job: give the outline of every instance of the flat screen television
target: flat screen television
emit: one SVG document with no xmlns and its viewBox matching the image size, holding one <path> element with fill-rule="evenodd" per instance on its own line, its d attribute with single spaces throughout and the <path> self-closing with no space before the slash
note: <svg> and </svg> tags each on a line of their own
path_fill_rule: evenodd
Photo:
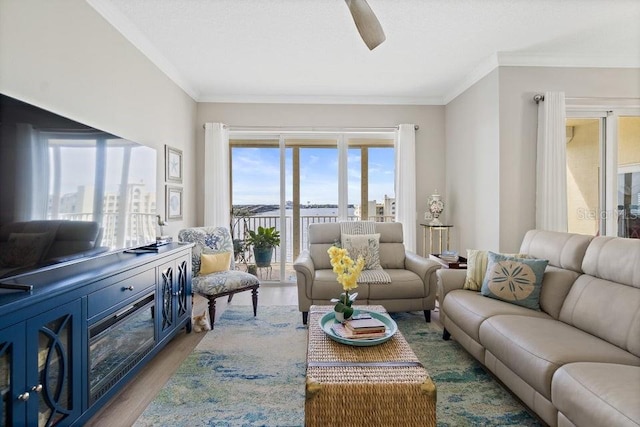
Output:
<svg viewBox="0 0 640 427">
<path fill-rule="evenodd" d="M 60 239 L 80 239 L 76 242 L 49 241 L 37 262 L 30 258 L 29 264 L 8 270 L 19 272 L 58 262 L 146 245 L 156 240 L 156 150 L 152 148 L 83 124 L 0 93 L 0 277 L 7 277 L 6 266 L 15 267 L 16 245 L 25 243 L 25 235 L 47 232 L 49 240 L 55 239 L 56 231 Z M 83 242 L 83 233 L 89 233 L 89 239 L 95 230 L 95 242 Z M 76 246 L 77 252 L 65 254 Z"/>
</svg>

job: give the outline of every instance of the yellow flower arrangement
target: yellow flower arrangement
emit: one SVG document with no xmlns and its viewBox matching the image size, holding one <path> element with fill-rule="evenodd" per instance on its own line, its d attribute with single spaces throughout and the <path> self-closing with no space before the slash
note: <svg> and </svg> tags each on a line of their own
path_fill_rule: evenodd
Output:
<svg viewBox="0 0 640 427">
<path fill-rule="evenodd" d="M 365 262 L 361 255 L 355 262 L 350 258 L 346 249 L 335 246 L 331 246 L 327 251 L 330 257 L 330 261 L 334 271 L 337 275 L 337 280 L 342 286 L 345 292 L 340 295 L 340 298 L 335 298 L 330 301 L 337 303 L 334 310 L 339 313 L 343 313 L 344 319 L 350 318 L 354 311 L 351 306 L 357 295 L 357 292 L 349 295 L 349 291 L 358 288 L 357 280 L 364 267 Z"/>
</svg>

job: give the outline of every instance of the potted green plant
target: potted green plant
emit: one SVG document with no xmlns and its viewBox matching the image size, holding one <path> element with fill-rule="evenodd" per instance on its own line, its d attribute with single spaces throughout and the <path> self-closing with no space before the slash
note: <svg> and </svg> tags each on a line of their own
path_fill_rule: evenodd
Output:
<svg viewBox="0 0 640 427">
<path fill-rule="evenodd" d="M 280 233 L 273 227 L 265 227 L 259 226 L 257 232 L 252 230 L 248 230 L 248 236 L 245 241 L 249 245 L 253 246 L 254 259 L 257 267 L 270 267 L 273 248 L 279 246 L 280 242 Z"/>
</svg>

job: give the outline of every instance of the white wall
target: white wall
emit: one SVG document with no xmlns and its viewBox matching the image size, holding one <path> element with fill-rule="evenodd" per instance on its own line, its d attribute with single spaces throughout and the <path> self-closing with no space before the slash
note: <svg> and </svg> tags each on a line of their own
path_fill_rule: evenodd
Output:
<svg viewBox="0 0 640 427">
<path fill-rule="evenodd" d="M 435 188 L 444 188 L 445 179 L 444 157 L 445 153 L 444 106 L 402 106 L 380 105 L 322 105 L 290 104 L 244 104 L 222 103 L 199 103 L 196 122 L 197 138 L 197 176 L 203 176 L 204 131 L 201 126 L 207 122 L 219 122 L 239 126 L 300 126 L 309 127 L 318 126 L 341 127 L 382 127 L 395 126 L 402 123 L 415 123 L 421 128 L 416 132 L 417 214 L 419 224 L 423 217 L 426 209 L 426 200 Z M 198 187 L 197 221 L 201 225 L 203 220 L 202 184 L 199 180 Z M 418 252 L 422 253 L 422 229 L 417 225 L 418 233 Z"/>
<path fill-rule="evenodd" d="M 500 214 L 498 209 L 500 198 L 499 144 L 500 140 L 498 114 L 498 93 L 499 71 L 496 69 L 449 103 L 446 107 L 446 178 L 445 209 L 449 223 L 453 225 L 451 240 L 453 249 L 458 250 L 461 255 L 466 256 L 466 249 L 480 249 L 499 250 Z"/>
<path fill-rule="evenodd" d="M 194 163 L 196 103 L 125 39 L 92 8 L 83 0 L 0 0 L 0 92 L 119 136 L 156 148 L 158 168 L 157 180 L 158 186 L 157 200 L 159 213 L 164 217 L 164 143 L 183 150 L 185 169 L 183 181 L 184 193 L 184 221 L 171 222 L 164 232 L 176 236 L 179 229 L 195 223 L 195 169 L 189 166 Z"/>
<path fill-rule="evenodd" d="M 448 208 L 450 212 L 450 222 L 455 225 L 454 238 L 460 253 L 472 248 L 516 252 L 526 231 L 535 227 L 537 105 L 532 100 L 534 94 L 549 91 L 564 91 L 567 98 L 601 98 L 603 103 L 605 98 L 640 98 L 640 69 L 568 68 L 546 67 L 499 67 L 455 99 L 446 106 L 446 171 Z"/>
<path fill-rule="evenodd" d="M 507 252 L 517 251 L 526 231 L 535 227 L 535 187 L 537 112 L 537 106 L 532 99 L 534 94 L 546 91 L 564 91 L 567 97 L 620 98 L 640 98 L 640 69 L 568 68 L 536 67 L 499 67 L 499 89 L 500 109 L 499 113 L 500 139 L 500 250 Z"/>
</svg>

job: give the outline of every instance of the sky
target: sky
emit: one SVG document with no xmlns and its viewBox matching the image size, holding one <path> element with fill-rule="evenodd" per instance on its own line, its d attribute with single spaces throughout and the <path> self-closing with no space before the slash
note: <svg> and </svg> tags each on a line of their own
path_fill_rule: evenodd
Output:
<svg viewBox="0 0 640 427">
<path fill-rule="evenodd" d="M 258 148 L 232 147 L 232 163 L 233 205 L 256 204 L 279 204 L 280 185 L 279 148 Z M 300 148 L 300 195 L 302 204 L 338 204 L 338 152 L 336 148 L 304 148 Z M 394 197 L 394 162 L 393 147 L 369 148 L 369 200 L 383 201 L 385 196 Z M 360 149 L 349 149 L 348 159 L 349 204 L 360 204 Z M 286 201 L 293 200 L 292 183 L 292 149 L 288 148 L 285 157 Z"/>
</svg>

